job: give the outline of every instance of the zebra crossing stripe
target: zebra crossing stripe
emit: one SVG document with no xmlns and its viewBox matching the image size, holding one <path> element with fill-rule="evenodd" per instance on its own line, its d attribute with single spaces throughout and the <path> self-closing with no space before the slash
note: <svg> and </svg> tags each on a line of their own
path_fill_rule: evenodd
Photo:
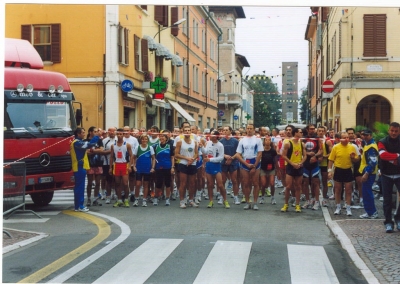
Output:
<svg viewBox="0 0 400 284">
<path fill-rule="evenodd" d="M 130 283 L 144 283 L 158 268 L 166 259 L 178 246 L 184 239 L 149 239 L 104 274 L 93 283 L 125 283 L 128 278 Z M 148 259 L 149 255 L 151 256 L 151 260 Z M 135 277 L 130 277 L 135 274 Z M 126 268 L 128 264 L 129 269 Z"/>
<path fill-rule="evenodd" d="M 42 219 L 29 218 L 23 219 L 19 218 L 17 219 L 13 219 L 3 220 L 3 224 L 7 224 L 22 223 L 44 223 L 48 221 L 50 219 L 48 218 L 40 218 Z"/>
<path fill-rule="evenodd" d="M 310 284 L 314 283 L 318 284 L 329 283 L 339 283 L 339 281 L 330 262 L 324 249 L 322 246 L 294 245 L 287 244 L 291 279 L 291 284 L 306 283 Z"/>
<path fill-rule="evenodd" d="M 204 283 L 231 283 L 229 284 L 238 283 L 242 283 L 244 282 L 247 266 L 252 244 L 251 242 L 223 241 L 217 241 L 214 246 L 197 276 L 194 282 L 195 284 Z"/>
</svg>

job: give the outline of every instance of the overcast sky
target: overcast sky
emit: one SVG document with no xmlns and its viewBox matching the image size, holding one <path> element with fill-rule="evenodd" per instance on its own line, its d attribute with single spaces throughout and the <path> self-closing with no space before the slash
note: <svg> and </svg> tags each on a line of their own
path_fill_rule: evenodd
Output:
<svg viewBox="0 0 400 284">
<path fill-rule="evenodd" d="M 304 38 L 309 16 L 311 12 L 309 7 L 255 7 L 243 6 L 246 18 L 237 20 L 236 36 L 235 40 L 236 46 L 236 52 L 246 57 L 251 68 L 244 68 L 243 75 L 247 72 L 247 75 L 262 74 L 264 70 L 266 76 L 274 76 L 272 81 L 278 84 L 278 89 L 281 90 L 282 78 L 281 76 L 282 72 L 281 66 L 283 62 L 298 62 L 298 85 L 299 93 L 302 88 L 307 88 L 308 66 L 308 43 Z"/>
</svg>

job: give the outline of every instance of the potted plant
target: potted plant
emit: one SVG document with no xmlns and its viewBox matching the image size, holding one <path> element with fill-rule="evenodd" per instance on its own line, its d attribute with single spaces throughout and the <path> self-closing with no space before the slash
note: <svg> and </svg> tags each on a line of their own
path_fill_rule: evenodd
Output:
<svg viewBox="0 0 400 284">
<path fill-rule="evenodd" d="M 154 76 L 152 72 L 151 71 L 147 71 L 145 72 L 144 73 L 144 81 L 147 82 L 152 82 L 154 78 Z"/>
</svg>

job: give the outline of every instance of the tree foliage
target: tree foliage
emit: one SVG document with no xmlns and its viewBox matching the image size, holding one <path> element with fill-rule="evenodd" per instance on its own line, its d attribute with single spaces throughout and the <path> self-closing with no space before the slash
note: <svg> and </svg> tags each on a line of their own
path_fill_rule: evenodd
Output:
<svg viewBox="0 0 400 284">
<path fill-rule="evenodd" d="M 268 77 L 261 80 L 251 80 L 247 81 L 249 86 L 254 92 L 253 98 L 254 114 L 254 123 L 255 127 L 267 126 L 272 128 L 280 124 L 282 112 L 282 96 L 277 94 L 279 92 L 276 85 Z M 252 75 L 257 76 L 264 77 L 264 75 Z"/>
<path fill-rule="evenodd" d="M 374 121 L 374 125 L 373 129 L 371 129 L 373 133 L 372 132 L 373 139 L 377 142 L 388 135 L 389 128 L 389 124 L 384 123 L 376 121 L 375 123 Z M 358 125 L 355 127 L 354 128 L 356 132 L 360 132 L 365 129 L 366 129 L 366 127 L 362 125 Z"/>
<path fill-rule="evenodd" d="M 308 91 L 307 89 L 302 89 L 302 91 L 300 99 L 300 118 L 301 122 L 306 124 L 308 123 L 308 119 L 310 116 L 310 111 L 309 106 L 307 101 Z"/>
</svg>

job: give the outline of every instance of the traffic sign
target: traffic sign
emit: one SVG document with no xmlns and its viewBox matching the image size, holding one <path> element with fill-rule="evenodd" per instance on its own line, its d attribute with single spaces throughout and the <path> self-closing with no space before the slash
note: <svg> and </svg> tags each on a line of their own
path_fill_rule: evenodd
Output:
<svg viewBox="0 0 400 284">
<path fill-rule="evenodd" d="M 238 115 L 234 115 L 233 118 L 234 120 L 238 120 L 239 119 Z"/>
<path fill-rule="evenodd" d="M 325 93 L 329 93 L 333 92 L 334 88 L 334 83 L 332 81 L 328 80 L 327 80 L 323 82 L 322 87 L 322 91 Z"/>
<path fill-rule="evenodd" d="M 128 92 L 132 91 L 134 87 L 134 85 L 132 81 L 127 79 L 122 81 L 120 86 L 122 91 L 127 93 Z"/>
<path fill-rule="evenodd" d="M 224 111 L 223 110 L 219 110 L 218 115 L 222 117 L 223 115 L 224 117 Z"/>
</svg>

